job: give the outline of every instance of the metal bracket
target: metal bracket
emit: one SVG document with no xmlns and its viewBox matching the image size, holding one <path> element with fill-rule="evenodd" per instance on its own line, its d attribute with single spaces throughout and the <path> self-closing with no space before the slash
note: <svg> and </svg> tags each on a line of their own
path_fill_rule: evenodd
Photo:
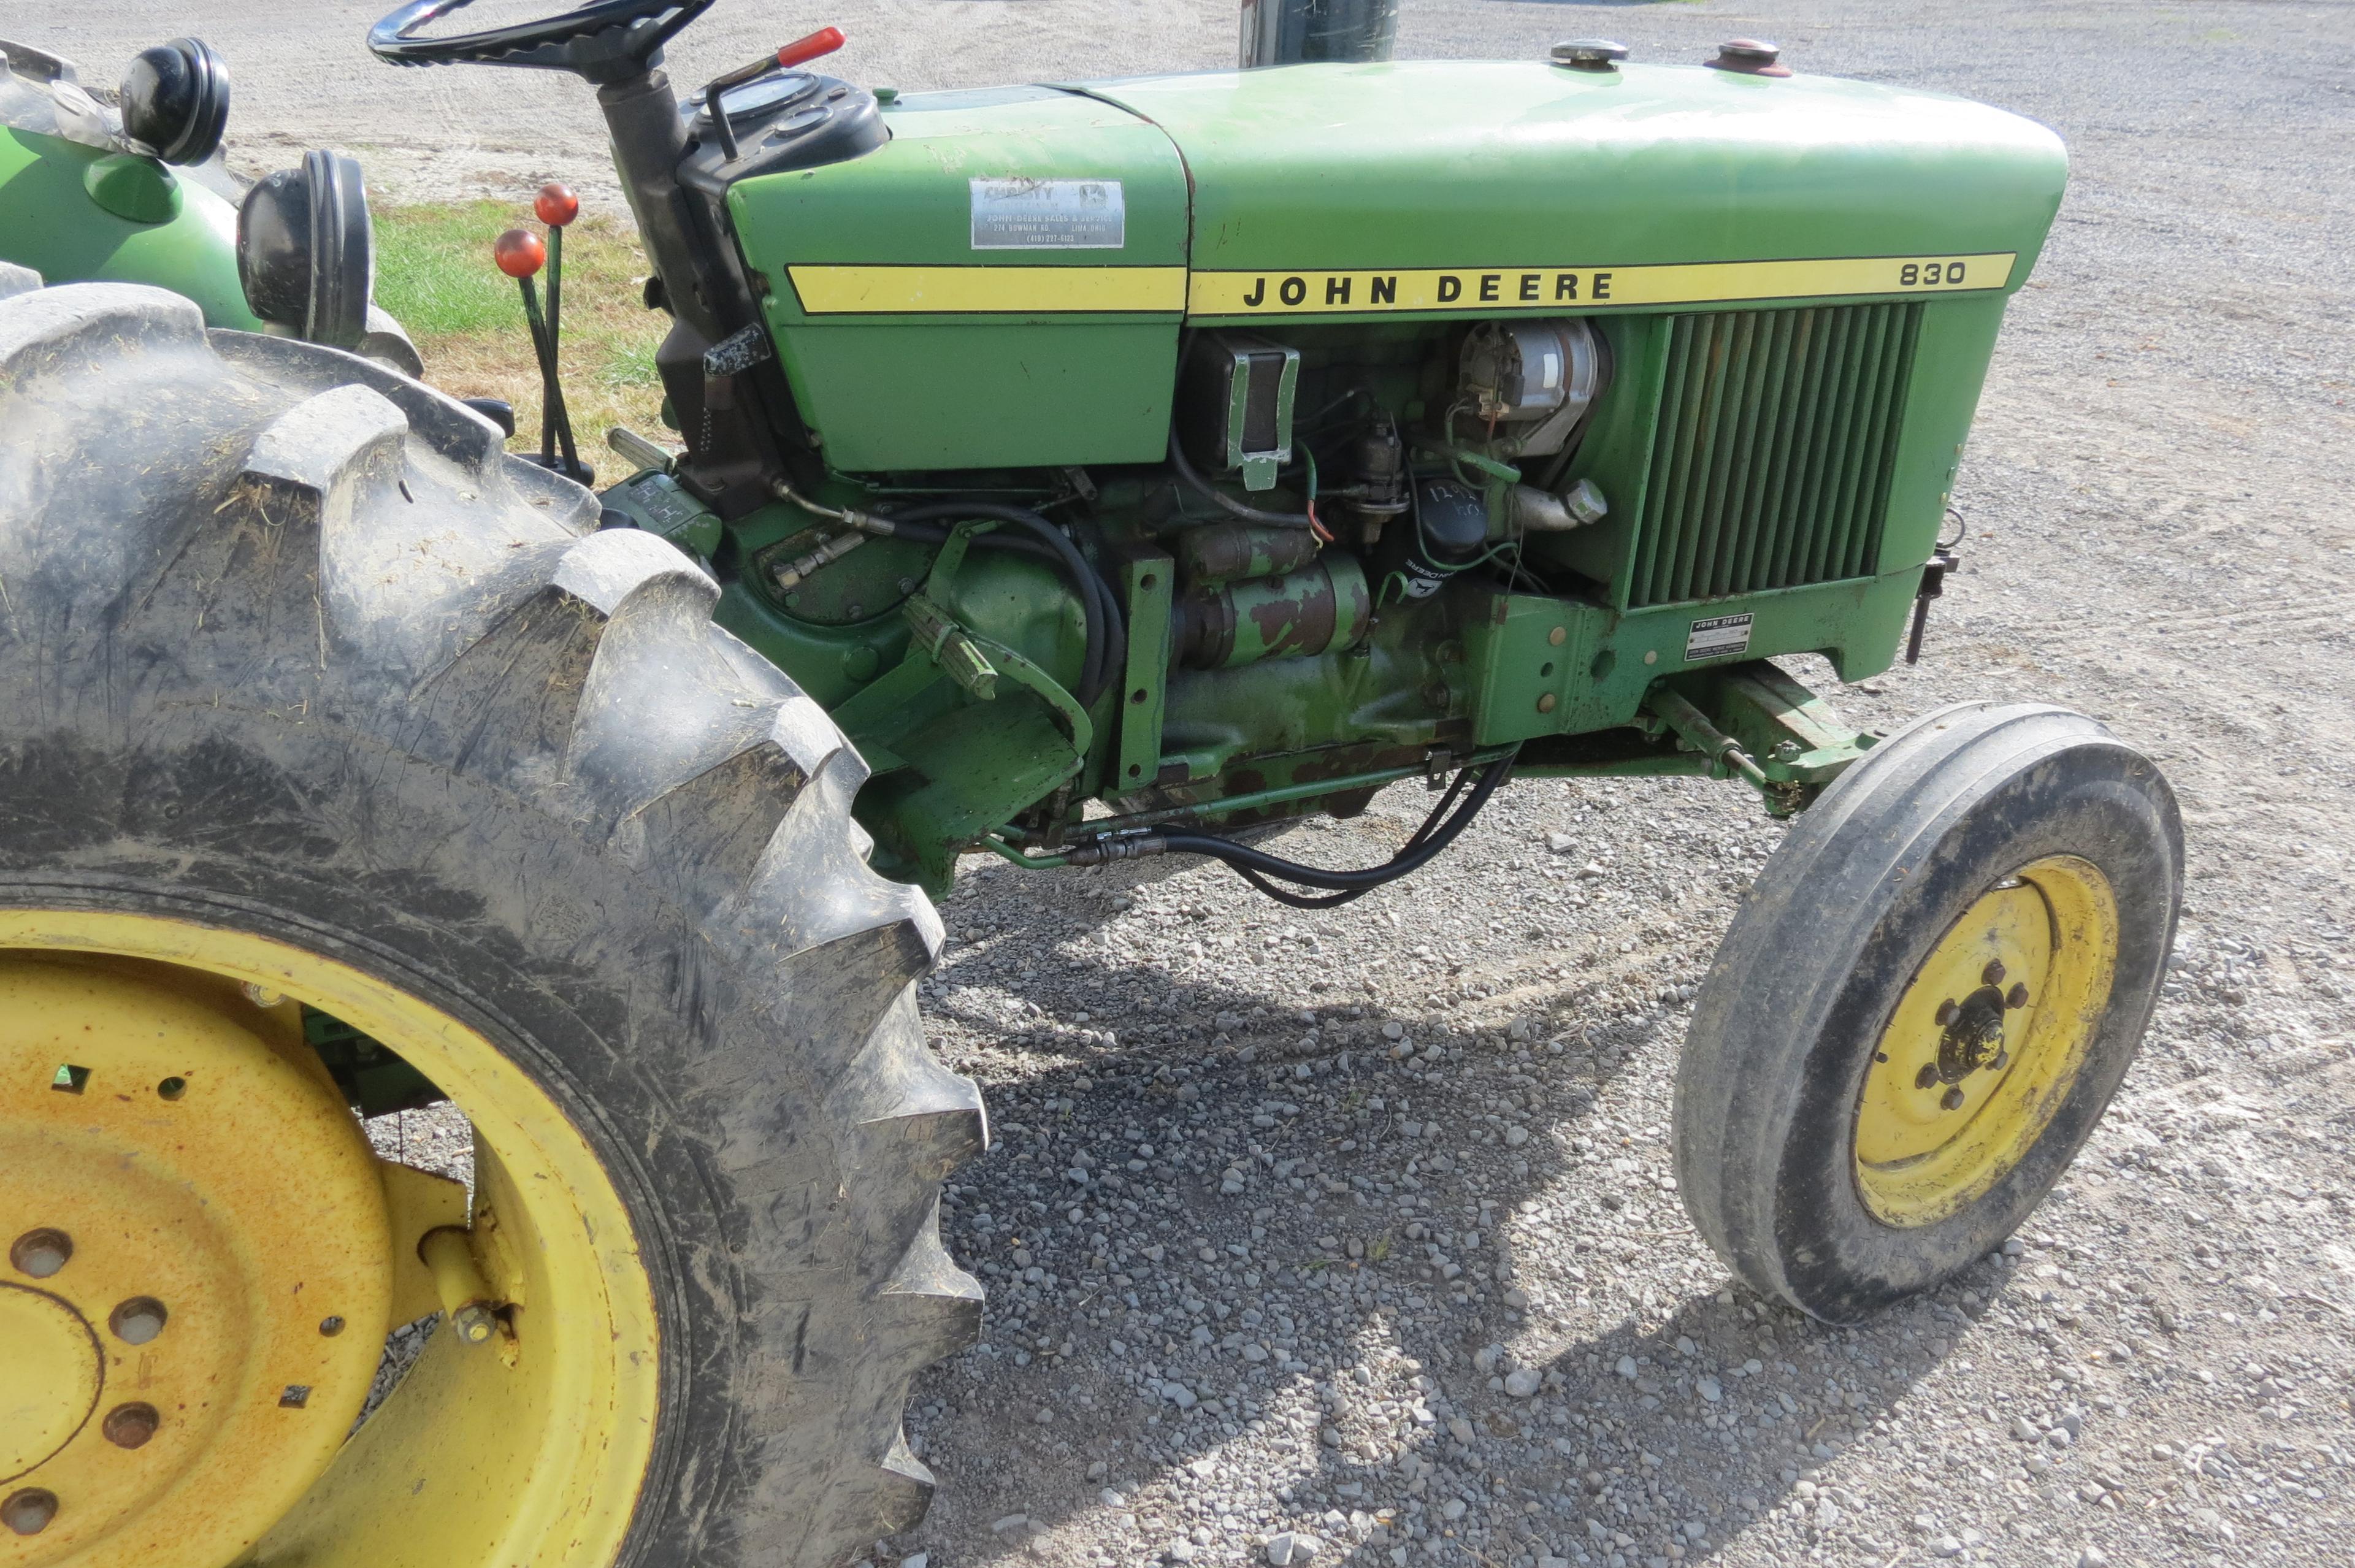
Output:
<svg viewBox="0 0 2355 1568">
<path fill-rule="evenodd" d="M 1148 787 L 1159 781 L 1174 586 L 1174 560 L 1167 552 L 1156 549 L 1141 549 L 1127 561 L 1127 645 L 1117 720 L 1119 737 L 1114 793 Z"/>
</svg>

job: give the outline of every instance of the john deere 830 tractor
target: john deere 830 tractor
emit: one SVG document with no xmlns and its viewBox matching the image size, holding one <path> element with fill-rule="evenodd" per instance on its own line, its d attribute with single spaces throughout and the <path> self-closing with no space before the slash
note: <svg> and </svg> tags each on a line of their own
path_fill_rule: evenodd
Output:
<svg viewBox="0 0 2355 1568">
<path fill-rule="evenodd" d="M 358 167 L 327 152 L 244 190 L 219 168 L 228 68 L 193 39 L 147 50 L 114 95 L 16 43 L 0 80 L 0 1565 L 830 1564 L 921 1515 L 930 1482 L 900 1435 L 910 1376 L 975 1335 L 981 1294 L 937 1240 L 938 1184 L 986 1138 L 977 1092 L 927 1055 L 913 991 L 942 935 L 929 900 L 975 852 L 1050 871 L 1148 856 L 1215 857 L 1287 903 L 1336 907 L 1438 858 L 1508 778 L 1706 774 L 1797 816 L 1715 958 L 1677 1075 L 1676 1164 L 1693 1221 L 1741 1280 L 1828 1320 L 1850 1319 L 1952 1274 L 2017 1227 L 2081 1147 L 2137 1051 L 2170 941 L 2183 858 L 2176 806 L 2151 763 L 2088 719 L 2044 706 L 1972 701 L 1862 734 L 1772 661 L 1821 654 L 1849 681 L 1888 667 L 1951 566 L 1941 527 L 2006 302 L 2028 276 L 2062 193 L 2063 151 L 2044 128 L 1964 101 L 1796 73 L 1755 41 L 1679 65 L 1593 40 L 1498 64 L 1382 60 L 1383 0 L 1250 7 L 1253 69 L 901 96 L 820 74 L 825 33 L 686 92 L 660 52 L 711 0 L 601 0 L 538 22 L 460 32 L 459 0 L 417 0 L 368 36 L 387 61 L 570 70 L 596 93 L 669 330 L 657 359 L 675 440 L 615 435 L 631 471 L 598 493 L 568 434 L 532 462 L 485 409 L 443 395 L 370 296 L 371 235 Z M 1312 812 L 1348 816 L 1407 779 L 1437 792 L 1428 820 L 1378 867 L 1305 867 L 1242 830 Z M 448 1101 L 473 1128 L 472 1186 L 378 1158 L 361 1116 Z M 421 1359 L 371 1406 L 389 1329 L 441 1314 Z"/>
</svg>

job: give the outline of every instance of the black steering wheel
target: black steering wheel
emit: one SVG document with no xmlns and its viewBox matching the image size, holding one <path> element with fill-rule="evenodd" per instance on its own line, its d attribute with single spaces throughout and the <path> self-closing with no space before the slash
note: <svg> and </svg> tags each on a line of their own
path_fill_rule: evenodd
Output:
<svg viewBox="0 0 2355 1568">
<path fill-rule="evenodd" d="M 625 80 L 648 69 L 670 38 L 709 8 L 716 0 L 596 0 L 550 17 L 456 35 L 417 37 L 417 30 L 470 4 L 472 0 L 410 0 L 376 23 L 367 35 L 369 50 L 388 63 L 407 66 L 472 63 L 571 71 L 596 84 Z"/>
</svg>

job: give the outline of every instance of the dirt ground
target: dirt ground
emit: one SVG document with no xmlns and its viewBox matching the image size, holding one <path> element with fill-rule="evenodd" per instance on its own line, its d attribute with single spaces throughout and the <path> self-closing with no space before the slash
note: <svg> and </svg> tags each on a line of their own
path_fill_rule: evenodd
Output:
<svg viewBox="0 0 2355 1568">
<path fill-rule="evenodd" d="M 2084 709 L 2161 759 L 2185 806 L 2192 869 L 2177 963 L 2140 1062 L 2071 1178 L 2003 1253 L 1947 1288 L 1853 1331 L 1825 1331 L 1738 1290 L 1688 1227 L 1668 1176 L 1668 1092 L 1692 985 L 1776 831 L 1729 785 L 1520 784 L 1433 869 L 1333 914 L 1278 910 L 1215 869 L 1043 874 L 979 865 L 944 908 L 953 943 L 925 996 L 940 1050 L 989 1089 L 998 1147 L 957 1179 L 943 1213 L 953 1246 L 993 1292 L 986 1343 L 919 1380 L 909 1427 L 943 1484 L 932 1518 L 878 1563 L 1333 1562 L 1533 1568 L 1576 1563 L 2355 1563 L 2347 1476 L 2355 1454 L 2355 1186 L 2349 1179 L 2355 822 L 2355 528 L 2342 496 L 2355 327 L 2346 5 L 1636 5 L 1408 0 L 1403 53 L 1527 56 L 1561 36 L 1617 35 L 1646 59 L 1698 59 L 1728 34 L 1774 36 L 1796 67 L 1955 91 L 2037 116 L 2069 138 L 2075 177 L 2050 249 L 2010 315 L 1957 496 L 1972 531 L 1923 662 L 1837 694 L 1851 718 L 1877 728 L 1951 699 L 2001 693 Z M 358 51 L 369 5 L 144 0 L 57 11 L 0 4 L 0 28 L 51 37 L 109 80 L 133 47 L 194 29 L 229 53 L 240 92 L 231 134 L 261 165 L 317 141 L 356 146 L 388 189 L 514 188 L 553 172 L 590 184 L 600 142 L 581 88 L 521 73 L 394 73 Z M 678 52 L 687 80 L 827 19 L 852 34 L 846 73 L 905 87 L 1225 63 L 1231 6 L 862 1 L 781 19 L 728 3 Z M 1337 864 L 1382 859 L 1424 805 L 1402 787 L 1356 823 L 1295 831 L 1291 850 Z"/>
</svg>

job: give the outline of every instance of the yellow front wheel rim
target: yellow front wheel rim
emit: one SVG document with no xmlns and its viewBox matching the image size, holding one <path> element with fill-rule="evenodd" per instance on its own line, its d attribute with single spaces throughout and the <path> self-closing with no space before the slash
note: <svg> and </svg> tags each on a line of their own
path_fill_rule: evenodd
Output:
<svg viewBox="0 0 2355 1568">
<path fill-rule="evenodd" d="M 1859 1093 L 1853 1140 L 1857 1186 L 1868 1211 L 1885 1224 L 1909 1228 L 1933 1224 L 1967 1208 L 2020 1164 L 2066 1100 L 2109 1004 L 2119 946 L 2118 904 L 2107 880 L 2091 861 L 2056 855 L 2031 862 L 1981 898 L 1945 933 L 1891 1010 Z"/>
<path fill-rule="evenodd" d="M 142 914 L 0 911 L 0 1568 L 214 1568 L 300 1563 L 306 1568 L 601 1568 L 619 1556 L 654 1450 L 660 1364 L 655 1305 L 628 1211 L 604 1164 L 547 1090 L 479 1033 L 405 989 L 344 964 L 269 938 Z M 389 1046 L 452 1097 L 474 1129 L 474 1194 L 376 1160 L 299 1034 L 299 1004 L 312 1005 Z M 416 1247 L 391 1244 L 427 1208 L 453 1203 L 468 1246 L 426 1251 L 474 1264 L 496 1331 L 436 1333 L 398 1389 L 347 1440 L 386 1329 L 434 1305 L 435 1277 Z"/>
</svg>

